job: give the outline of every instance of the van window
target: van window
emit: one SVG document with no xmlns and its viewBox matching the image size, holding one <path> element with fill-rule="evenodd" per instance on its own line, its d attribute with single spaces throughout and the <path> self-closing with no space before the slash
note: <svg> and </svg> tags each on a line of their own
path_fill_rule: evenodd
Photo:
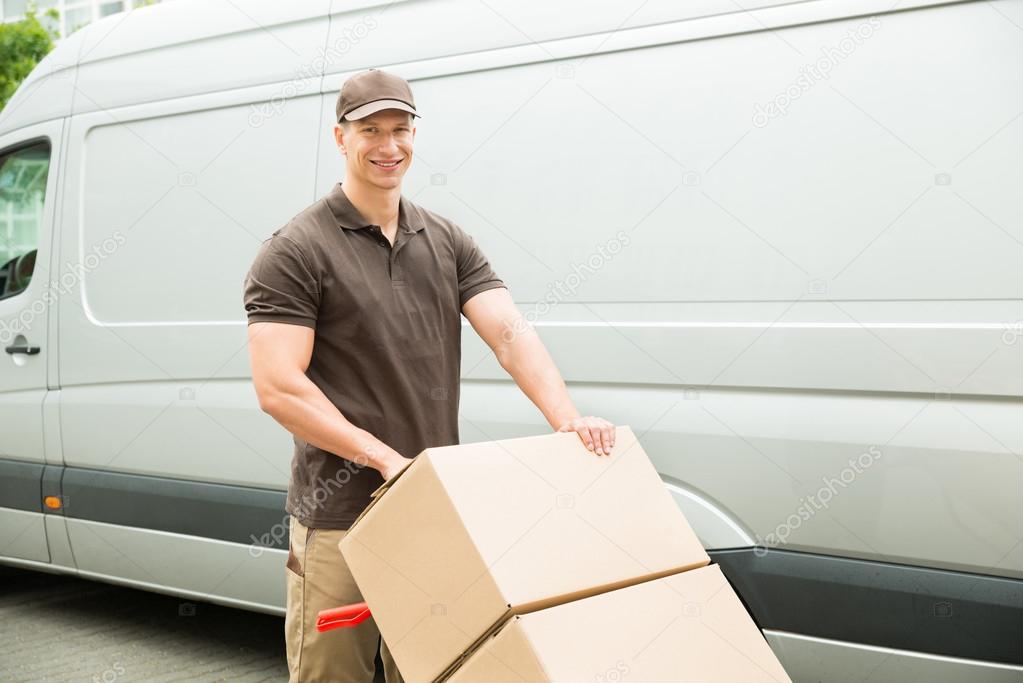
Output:
<svg viewBox="0 0 1023 683">
<path fill-rule="evenodd" d="M 43 218 L 45 192 L 50 160 L 50 144 L 41 143 L 0 156 L 0 299 L 16 295 L 26 289 L 33 274 Z"/>
</svg>

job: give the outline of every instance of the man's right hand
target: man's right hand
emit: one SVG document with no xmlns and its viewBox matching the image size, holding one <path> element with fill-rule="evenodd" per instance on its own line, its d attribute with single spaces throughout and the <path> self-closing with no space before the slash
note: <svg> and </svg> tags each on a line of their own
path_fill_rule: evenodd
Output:
<svg viewBox="0 0 1023 683">
<path fill-rule="evenodd" d="M 381 474 L 385 482 L 387 482 L 402 470 L 412 459 L 402 456 L 396 452 L 394 456 L 388 459 L 378 470 Z"/>
</svg>

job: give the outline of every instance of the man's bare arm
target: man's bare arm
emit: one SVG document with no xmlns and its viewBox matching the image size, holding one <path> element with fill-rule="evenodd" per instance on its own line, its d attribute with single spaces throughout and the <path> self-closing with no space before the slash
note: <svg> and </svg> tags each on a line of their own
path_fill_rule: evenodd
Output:
<svg viewBox="0 0 1023 683">
<path fill-rule="evenodd" d="M 613 423 L 598 417 L 581 415 L 572 402 L 563 379 L 542 341 L 515 304 L 508 290 L 502 286 L 478 293 L 466 302 L 462 310 L 474 329 L 493 351 L 502 367 L 508 372 L 526 395 L 540 410 L 551 426 L 558 431 L 576 431 L 585 445 L 599 455 L 610 453 L 614 444 L 615 432 Z"/>
<path fill-rule="evenodd" d="M 409 460 L 366 431 L 350 423 L 314 383 L 305 374 L 310 362 L 314 340 L 314 329 L 302 325 L 267 322 L 254 322 L 248 326 L 249 349 L 253 381 L 261 409 L 269 414 L 287 430 L 312 445 L 360 464 L 366 464 L 380 471 L 385 480 L 391 479 Z"/>
</svg>

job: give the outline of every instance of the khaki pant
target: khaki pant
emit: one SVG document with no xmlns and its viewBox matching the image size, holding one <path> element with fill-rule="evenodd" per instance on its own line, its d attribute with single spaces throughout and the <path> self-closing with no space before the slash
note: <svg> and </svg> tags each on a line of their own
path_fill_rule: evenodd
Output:
<svg viewBox="0 0 1023 683">
<path fill-rule="evenodd" d="M 337 546 L 347 531 L 341 530 L 307 528 L 292 515 L 290 520 L 289 555 L 285 571 L 287 576 L 287 609 L 285 621 L 287 656 L 290 675 L 289 683 L 373 683 L 376 653 L 379 648 L 387 683 L 404 683 L 372 617 L 354 627 L 336 629 L 321 633 L 316 630 L 317 615 L 320 610 L 361 602 L 363 598 Z"/>
</svg>

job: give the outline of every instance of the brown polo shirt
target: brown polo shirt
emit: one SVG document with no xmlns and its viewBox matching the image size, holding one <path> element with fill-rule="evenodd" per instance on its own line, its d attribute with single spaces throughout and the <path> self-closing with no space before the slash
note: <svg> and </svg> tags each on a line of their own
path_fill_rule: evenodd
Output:
<svg viewBox="0 0 1023 683">
<path fill-rule="evenodd" d="M 471 236 L 454 223 L 401 197 L 397 232 L 393 248 L 380 229 L 364 220 L 337 182 L 329 193 L 290 220 L 263 242 L 244 282 L 244 304 L 249 323 L 264 321 L 304 325 L 315 329 L 314 347 L 307 375 L 350 422 L 368 431 L 406 457 L 414 457 L 425 448 L 457 444 L 461 346 L 461 307 L 471 296 L 488 289 L 504 286 Z M 379 472 L 311 445 L 296 437 L 286 509 L 308 527 L 347 529 L 370 501 L 370 495 L 383 481 Z"/>
</svg>

